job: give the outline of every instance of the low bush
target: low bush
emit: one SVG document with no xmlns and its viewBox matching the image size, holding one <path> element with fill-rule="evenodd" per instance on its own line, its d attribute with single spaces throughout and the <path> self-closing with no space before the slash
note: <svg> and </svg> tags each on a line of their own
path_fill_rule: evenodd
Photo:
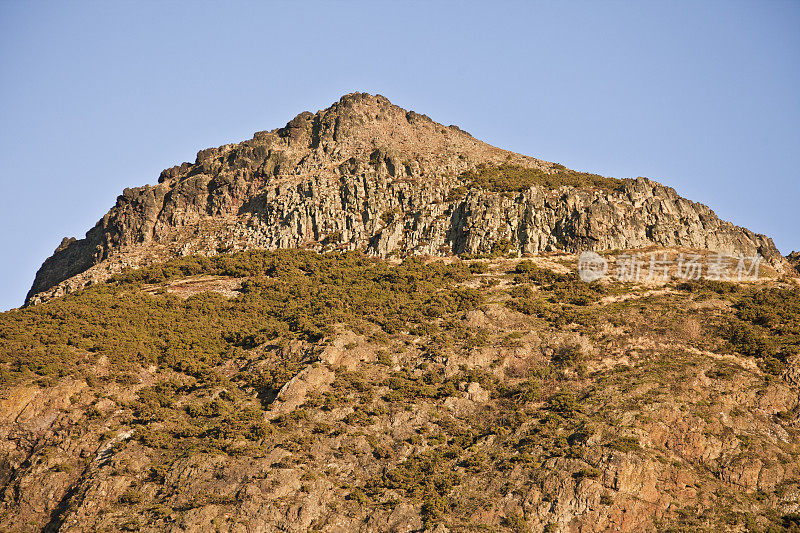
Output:
<svg viewBox="0 0 800 533">
<path fill-rule="evenodd" d="M 742 354 L 758 358 L 758 365 L 766 374 L 779 375 L 783 373 L 787 359 L 800 352 L 800 288 L 772 288 L 755 288 L 744 291 L 729 291 L 738 293 L 734 302 L 735 316 L 729 318 L 727 323 L 720 328 L 720 334 L 728 343 L 730 349 Z"/>
<path fill-rule="evenodd" d="M 579 187 L 595 187 L 613 190 L 619 190 L 623 184 L 623 180 L 604 177 L 599 175 L 569 170 L 563 167 L 553 172 L 547 172 L 541 169 L 526 168 L 515 165 L 505 164 L 497 166 L 480 165 L 474 170 L 465 172 L 461 175 L 471 186 L 495 192 L 521 192 L 533 186 L 540 186 L 550 189 L 555 189 L 562 186 Z"/>
<path fill-rule="evenodd" d="M 413 257 L 396 266 L 357 252 L 322 254 L 297 250 L 282 250 L 273 252 L 254 251 L 211 257 L 187 257 L 115 276 L 110 282 L 36 306 L 0 314 L 0 377 L 5 383 L 25 375 L 58 377 L 77 372 L 82 362 L 92 362 L 105 355 L 113 366 L 121 370 L 153 364 L 201 378 L 222 361 L 264 344 L 280 344 L 280 339 L 292 338 L 315 342 L 331 334 L 334 323 L 362 324 L 369 321 L 390 333 L 456 315 L 479 306 L 482 299 L 479 291 L 459 286 L 473 275 L 464 263 L 427 262 Z M 153 296 L 139 290 L 142 283 L 157 283 L 198 274 L 245 277 L 240 296 L 230 301 L 218 293 L 203 293 L 183 300 L 171 295 Z M 262 387 L 275 388 L 287 379 L 277 368 L 261 374 Z M 118 373 L 118 379 L 133 383 L 136 376 L 128 371 Z"/>
</svg>

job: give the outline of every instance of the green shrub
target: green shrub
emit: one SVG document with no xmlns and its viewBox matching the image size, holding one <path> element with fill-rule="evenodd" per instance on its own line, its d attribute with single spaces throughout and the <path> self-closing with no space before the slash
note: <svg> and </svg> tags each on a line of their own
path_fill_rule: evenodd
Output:
<svg viewBox="0 0 800 533">
<path fill-rule="evenodd" d="M 521 192 L 535 185 L 553 189 L 563 186 L 580 187 L 595 187 L 613 190 L 620 190 L 624 181 L 612 178 L 608 178 L 594 174 L 573 171 L 562 168 L 550 173 L 540 169 L 533 169 L 507 164 L 497 166 L 480 165 L 474 170 L 465 172 L 461 175 L 471 186 L 495 192 Z"/>
<path fill-rule="evenodd" d="M 553 352 L 552 361 L 554 365 L 564 367 L 571 367 L 580 363 L 584 358 L 584 356 L 581 345 L 576 343 L 565 343 L 556 347 Z"/>
<path fill-rule="evenodd" d="M 449 191 L 445 201 L 449 203 L 462 200 L 465 196 L 467 192 L 467 187 L 463 186 L 459 186 L 454 188 Z"/>
<path fill-rule="evenodd" d="M 579 481 L 585 478 L 590 479 L 596 479 L 600 477 L 602 473 L 601 471 L 592 467 L 588 467 L 590 468 L 585 468 L 573 474 L 573 478 Z"/>
<path fill-rule="evenodd" d="M 556 413 L 566 416 L 570 416 L 578 410 L 578 403 L 573 393 L 568 391 L 559 391 L 550 398 L 548 402 L 548 409 Z"/>
<path fill-rule="evenodd" d="M 469 264 L 469 269 L 471 273 L 476 274 L 482 274 L 487 273 L 489 269 L 487 263 L 482 261 L 477 261 Z"/>
<path fill-rule="evenodd" d="M 139 503 L 142 501 L 143 497 L 140 491 L 133 489 L 129 489 L 122 494 L 119 499 L 119 502 L 123 504 L 130 505 Z"/>
<path fill-rule="evenodd" d="M 511 512 L 503 520 L 503 525 L 509 528 L 515 533 L 530 533 L 530 529 L 523 515 Z"/>
<path fill-rule="evenodd" d="M 516 266 L 514 272 L 514 280 L 517 285 L 510 291 L 511 299 L 506 302 L 507 307 L 525 314 L 542 318 L 558 327 L 575 322 L 580 324 L 591 325 L 596 318 L 585 308 L 594 303 L 610 290 L 598 282 L 588 283 L 582 282 L 575 273 L 563 274 L 539 267 L 529 260 L 522 260 Z"/>
<path fill-rule="evenodd" d="M 322 254 L 298 250 L 282 250 L 273 252 L 253 251 L 211 257 L 183 257 L 164 264 L 116 275 L 112 281 L 33 307 L 0 314 L 0 378 L 7 382 L 26 375 L 58 377 L 77 372 L 84 361 L 90 363 L 105 355 L 115 370 L 153 364 L 204 379 L 216 365 L 247 350 L 291 338 L 315 342 L 331 334 L 333 324 L 346 323 L 356 325 L 370 322 L 393 334 L 412 325 L 430 324 L 432 318 L 447 318 L 479 306 L 482 298 L 478 290 L 458 286 L 472 275 L 464 263 L 427 262 L 413 257 L 396 266 L 357 252 Z M 247 277 L 237 298 L 230 300 L 218 293 L 203 293 L 184 300 L 169 295 L 152 296 L 139 290 L 140 283 L 157 283 L 197 274 Z M 278 388 L 299 369 L 296 359 L 283 370 L 275 367 L 249 379 L 262 379 L 261 388 Z M 131 385 L 137 379 L 132 372 L 118 373 L 118 380 Z"/>
<path fill-rule="evenodd" d="M 511 400 L 518 405 L 523 405 L 530 402 L 539 401 L 542 396 L 541 383 L 537 380 L 530 379 L 517 384 L 513 386 L 502 386 L 500 389 L 500 396 Z"/>
<path fill-rule="evenodd" d="M 687 291 L 693 293 L 714 293 L 719 295 L 723 295 L 735 293 L 739 292 L 739 285 L 735 283 L 719 280 L 704 279 L 693 280 L 680 283 L 677 287 L 678 289 Z"/>
<path fill-rule="evenodd" d="M 777 287 L 753 288 L 745 291 L 729 290 L 725 287 L 726 292 L 737 293 L 734 305 L 735 313 L 719 330 L 720 336 L 727 341 L 729 349 L 746 355 L 758 358 L 758 366 L 765 374 L 777 376 L 784 372 L 788 358 L 800 352 L 800 287 L 782 288 Z"/>
<path fill-rule="evenodd" d="M 619 437 L 604 444 L 606 447 L 626 453 L 631 452 L 640 451 L 641 447 L 638 440 L 634 437 Z"/>
</svg>

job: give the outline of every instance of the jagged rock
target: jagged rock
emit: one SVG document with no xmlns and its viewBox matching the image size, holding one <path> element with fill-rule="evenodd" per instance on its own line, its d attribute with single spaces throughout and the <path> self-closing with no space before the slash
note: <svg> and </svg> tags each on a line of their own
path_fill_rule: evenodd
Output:
<svg viewBox="0 0 800 533">
<path fill-rule="evenodd" d="M 643 178 L 626 181 L 620 190 L 566 187 L 552 190 L 537 186 L 513 195 L 473 189 L 454 199 L 450 194 L 465 183 L 460 174 L 481 164 L 496 165 L 505 163 L 552 172 L 561 166 L 492 147 L 456 127 L 446 127 L 412 111 L 405 111 L 381 96 L 354 92 L 318 113 L 302 112 L 282 128 L 255 134 L 252 140 L 199 151 L 194 164 L 187 163 L 162 171 L 157 184 L 124 190 L 113 208 L 80 240 L 66 239 L 42 265 L 25 302 L 36 303 L 102 280 L 126 266 L 136 266 L 183 254 L 213 254 L 219 250 L 270 249 L 289 247 L 360 249 L 379 256 L 415 254 L 442 255 L 489 252 L 496 242 L 506 238 L 519 253 L 639 248 L 654 245 L 699 248 L 733 254 L 760 255 L 780 270 L 786 265 L 770 239 L 721 220 L 707 207 L 682 198 L 672 189 Z"/>
<path fill-rule="evenodd" d="M 794 251 L 788 255 L 787 259 L 789 263 L 799 275 L 800 273 L 800 252 Z"/>
</svg>

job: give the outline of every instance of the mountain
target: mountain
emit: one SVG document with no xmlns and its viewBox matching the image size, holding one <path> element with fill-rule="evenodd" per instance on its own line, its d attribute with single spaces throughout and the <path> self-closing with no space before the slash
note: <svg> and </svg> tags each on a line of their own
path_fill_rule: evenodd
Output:
<svg viewBox="0 0 800 533">
<path fill-rule="evenodd" d="M 111 210 L 82 240 L 66 239 L 40 269 L 25 307 L 0 314 L 0 532 L 402 532 L 799 531 L 800 524 L 800 279 L 796 277 L 797 253 L 783 259 L 768 238 L 720 220 L 706 207 L 679 197 L 672 189 L 646 179 L 621 180 L 578 171 L 488 146 L 460 130 L 394 106 L 381 96 L 352 93 L 318 114 L 303 113 L 278 130 L 258 133 L 250 141 L 199 152 L 197 160 L 163 171 L 157 185 L 125 190 Z"/>
<path fill-rule="evenodd" d="M 161 172 L 157 185 L 126 189 L 112 209 L 80 240 L 66 238 L 39 270 L 25 303 L 35 303 L 104 280 L 123 269 L 188 254 L 212 254 L 222 251 L 295 247 L 311 249 L 363 249 L 376 256 L 423 254 L 434 256 L 486 254 L 502 240 L 521 253 L 645 248 L 652 245 L 697 248 L 732 254 L 761 255 L 780 270 L 786 265 L 770 239 L 718 219 L 708 207 L 680 198 L 674 190 L 646 179 L 615 180 L 569 170 L 560 165 L 493 148 L 454 126 L 445 127 L 423 115 L 401 109 L 383 97 L 354 92 L 317 114 L 303 112 L 282 128 L 256 133 L 250 141 L 200 151 L 194 164 L 184 163 Z"/>
</svg>

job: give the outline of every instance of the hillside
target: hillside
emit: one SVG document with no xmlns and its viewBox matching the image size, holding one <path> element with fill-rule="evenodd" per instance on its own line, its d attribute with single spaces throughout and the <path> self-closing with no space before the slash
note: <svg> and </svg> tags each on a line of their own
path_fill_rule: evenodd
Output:
<svg viewBox="0 0 800 533">
<path fill-rule="evenodd" d="M 289 250 L 187 258 L 117 276 L 105 284 L 0 316 L 2 386 L 0 429 L 3 531 L 657 531 L 764 531 L 796 528 L 800 522 L 798 441 L 800 290 L 796 282 L 764 276 L 759 282 L 665 281 L 622 283 L 611 278 L 589 284 L 576 279 L 574 255 L 559 254 L 536 258 L 389 262 L 355 252 L 322 254 Z"/>
<path fill-rule="evenodd" d="M 647 178 L 617 180 L 487 146 L 462 130 L 397 107 L 382 97 L 354 92 L 319 113 L 303 112 L 282 128 L 256 133 L 251 140 L 199 152 L 196 160 L 163 171 L 156 184 L 125 190 L 111 209 L 82 239 L 66 238 L 39 270 L 24 307 L 0 314 L 0 532 L 142 531 L 147 532 L 399 532 L 800 531 L 800 284 L 797 253 L 782 258 L 769 238 L 719 219 L 712 211 Z"/>
</svg>

